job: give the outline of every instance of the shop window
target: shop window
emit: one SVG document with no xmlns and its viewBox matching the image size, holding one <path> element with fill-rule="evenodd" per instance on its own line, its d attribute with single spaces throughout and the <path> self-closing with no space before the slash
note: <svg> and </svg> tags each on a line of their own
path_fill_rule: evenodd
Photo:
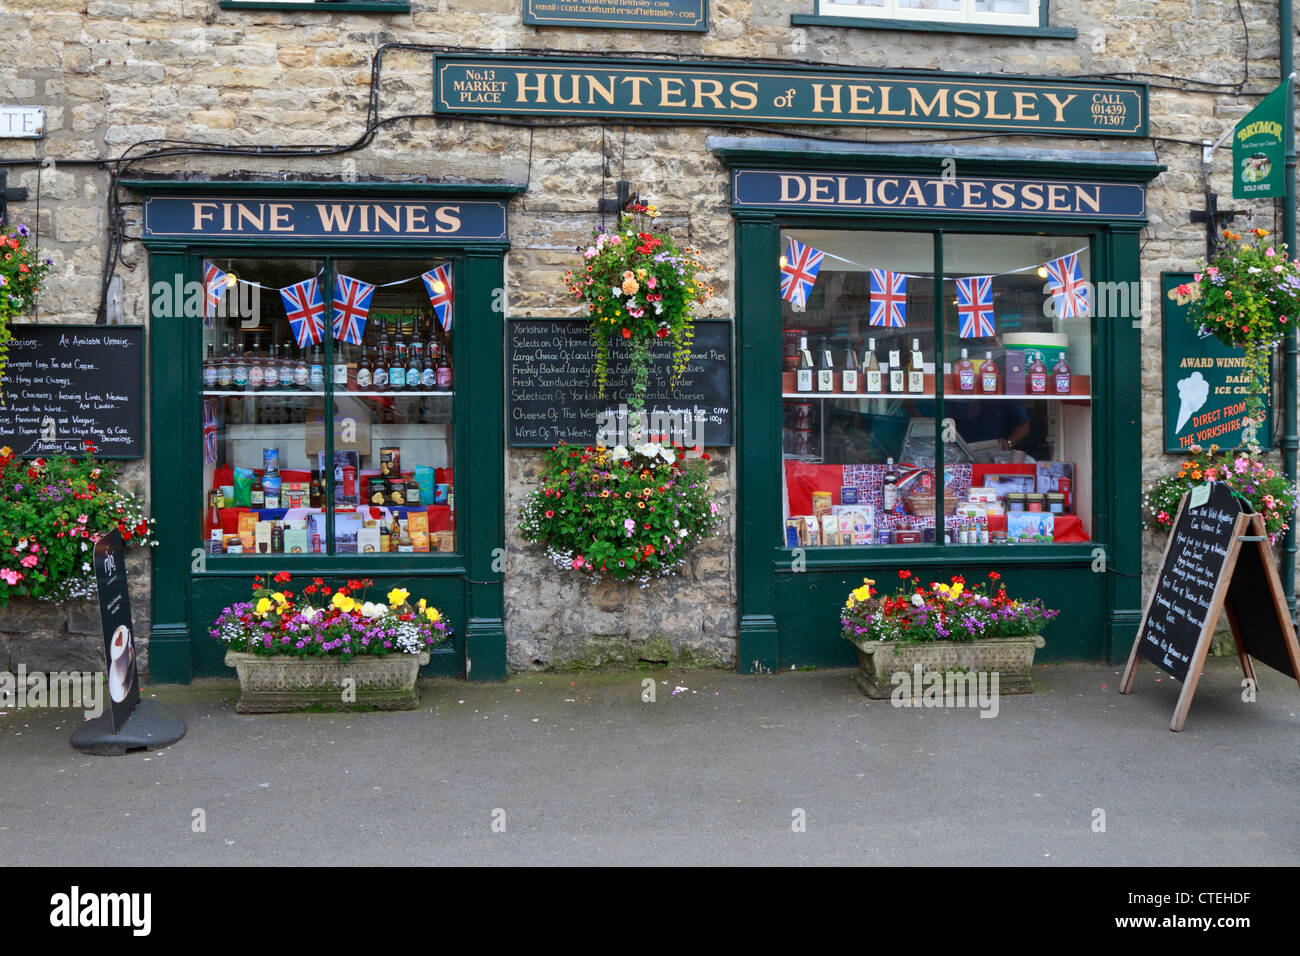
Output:
<svg viewBox="0 0 1300 956">
<path fill-rule="evenodd" d="M 1087 238 L 809 229 L 783 232 L 782 247 L 788 257 L 808 245 L 824 254 L 804 307 L 783 300 L 783 543 L 788 546 L 866 547 L 896 544 L 1040 544 L 1089 540 L 1091 524 L 1091 317 L 1090 256 Z M 942 253 L 943 281 L 935 282 L 935 247 Z"/>
<path fill-rule="evenodd" d="M 270 259 L 214 257 L 204 260 L 205 282 L 217 280 L 214 316 L 204 320 L 202 343 L 204 532 L 209 554 L 370 554 L 454 551 L 454 396 L 451 262 L 421 259 Z"/>
<path fill-rule="evenodd" d="M 905 21 L 962 23 L 992 25 L 1034 27 L 1040 25 L 1040 0 L 819 0 L 816 14 L 827 17 L 870 18 Z"/>
</svg>

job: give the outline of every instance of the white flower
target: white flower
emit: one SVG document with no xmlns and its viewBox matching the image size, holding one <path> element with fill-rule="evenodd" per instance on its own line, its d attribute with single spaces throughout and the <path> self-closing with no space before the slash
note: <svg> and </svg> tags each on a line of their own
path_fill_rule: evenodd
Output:
<svg viewBox="0 0 1300 956">
<path fill-rule="evenodd" d="M 924 599 L 922 595 L 918 594 L 913 594 L 911 599 L 911 603 L 918 608 L 924 605 Z"/>
<path fill-rule="evenodd" d="M 365 618 L 374 619 L 384 616 L 388 610 L 387 606 L 366 601 L 362 607 L 362 613 Z"/>
<path fill-rule="evenodd" d="M 622 445 L 617 445 L 611 453 L 611 458 L 616 461 L 625 460 L 630 457 L 628 449 Z"/>
<path fill-rule="evenodd" d="M 668 447 L 661 447 L 660 449 L 659 456 L 668 464 L 672 464 L 676 459 L 675 453 Z"/>
<path fill-rule="evenodd" d="M 83 562 L 82 567 L 82 572 L 87 572 L 91 571 L 91 566 L 89 562 Z"/>
<path fill-rule="evenodd" d="M 304 621 L 310 622 L 316 617 L 319 612 L 318 609 L 311 606 L 306 606 L 301 610 L 300 614 Z"/>
</svg>

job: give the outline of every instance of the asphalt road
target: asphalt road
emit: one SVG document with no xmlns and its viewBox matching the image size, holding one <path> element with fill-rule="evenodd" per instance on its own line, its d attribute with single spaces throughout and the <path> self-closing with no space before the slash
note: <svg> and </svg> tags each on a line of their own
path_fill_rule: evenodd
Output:
<svg viewBox="0 0 1300 956">
<path fill-rule="evenodd" d="M 755 677 L 709 670 L 523 675 L 501 684 L 423 682 L 421 710 L 389 714 L 240 716 L 233 709 L 237 686 L 217 681 L 145 689 L 188 722 L 188 736 L 169 749 L 116 757 L 87 757 L 67 745 L 80 712 L 8 709 L 0 719 L 0 865 L 519 864 L 872 864 L 1295 865 L 1300 863 L 1300 687 L 1261 665 L 1259 700 L 1243 703 L 1236 660 L 1210 659 L 1182 734 L 1167 730 L 1180 685 L 1144 665 L 1132 696 L 1118 695 L 1118 667 L 1063 664 L 1036 669 L 1037 694 L 1002 698 L 996 718 L 981 718 L 977 709 L 900 709 L 864 698 L 843 669 Z M 655 702 L 642 700 L 645 679 L 654 680 Z"/>
</svg>

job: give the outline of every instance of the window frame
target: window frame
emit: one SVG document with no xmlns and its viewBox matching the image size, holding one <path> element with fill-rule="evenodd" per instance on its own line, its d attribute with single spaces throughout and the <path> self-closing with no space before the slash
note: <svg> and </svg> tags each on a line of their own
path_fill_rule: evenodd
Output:
<svg viewBox="0 0 1300 956">
<path fill-rule="evenodd" d="M 815 26 L 925 32 L 947 32 L 1063 39 L 1076 39 L 1079 31 L 1073 27 L 1049 25 L 1050 0 L 1030 0 L 1032 7 L 1030 14 L 1008 14 L 982 13 L 974 9 L 974 0 L 960 0 L 962 6 L 959 11 L 928 11 L 897 7 L 898 0 L 884 0 L 884 11 L 874 12 L 867 6 L 850 9 L 848 4 L 834 4 L 824 0 L 814 0 L 813 14 L 791 14 L 792 26 Z"/>
</svg>

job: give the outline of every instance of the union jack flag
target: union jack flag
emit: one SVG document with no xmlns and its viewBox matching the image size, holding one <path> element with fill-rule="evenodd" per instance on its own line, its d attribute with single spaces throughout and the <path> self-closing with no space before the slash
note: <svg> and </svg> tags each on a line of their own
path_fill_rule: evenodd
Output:
<svg viewBox="0 0 1300 956">
<path fill-rule="evenodd" d="M 454 299 L 450 265 L 443 264 L 421 275 L 437 318 L 445 331 L 451 331 L 453 321 L 452 310 Z"/>
<path fill-rule="evenodd" d="M 221 270 L 211 262 L 204 260 L 204 277 L 203 281 L 205 294 L 204 325 L 208 328 L 212 328 L 219 303 L 226 290 L 227 273 Z"/>
<path fill-rule="evenodd" d="M 1086 316 L 1089 308 L 1089 291 L 1083 277 L 1077 254 L 1070 254 L 1046 263 L 1045 267 L 1049 275 L 1048 285 L 1054 301 L 1057 316 L 1063 318 Z"/>
<path fill-rule="evenodd" d="M 799 308 L 806 307 L 808 295 L 812 288 L 818 273 L 824 256 L 823 252 L 790 238 L 788 254 L 780 266 L 781 276 L 781 297 Z"/>
<path fill-rule="evenodd" d="M 316 276 L 280 290 L 288 320 L 299 348 L 304 348 L 320 342 L 324 333 L 324 304 Z"/>
<path fill-rule="evenodd" d="M 216 435 L 218 427 L 217 416 L 217 398 L 203 399 L 203 427 L 204 449 L 204 460 L 209 463 L 215 463 L 217 459 L 217 448 Z"/>
<path fill-rule="evenodd" d="M 333 338 L 355 344 L 361 344 L 375 286 L 341 274 L 336 278 L 336 288 L 333 303 Z"/>
<path fill-rule="evenodd" d="M 878 269 L 871 269 L 870 312 L 869 322 L 871 326 L 905 327 L 906 295 L 906 278 L 905 274 Z"/>
<path fill-rule="evenodd" d="M 959 319 L 959 338 L 975 338 L 990 337 L 994 335 L 994 313 L 992 301 L 991 276 L 975 276 L 957 279 L 957 311 Z"/>
</svg>

